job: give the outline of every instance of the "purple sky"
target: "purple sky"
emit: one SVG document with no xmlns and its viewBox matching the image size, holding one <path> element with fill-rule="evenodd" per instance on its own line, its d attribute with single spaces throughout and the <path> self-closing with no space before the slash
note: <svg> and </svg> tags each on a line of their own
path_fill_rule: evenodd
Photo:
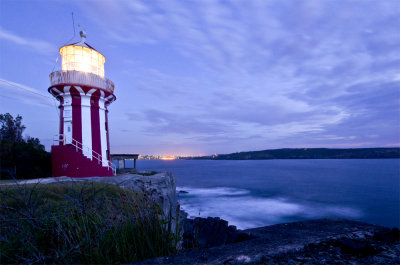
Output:
<svg viewBox="0 0 400 265">
<path fill-rule="evenodd" d="M 74 36 L 70 12 L 74 12 L 77 35 L 73 41 L 79 41 L 79 22 L 87 32 L 87 42 L 106 56 L 105 76 L 114 82 L 117 99 L 109 108 L 111 152 L 174 155 L 225 153 L 275 148 L 312 147 L 369 147 L 400 146 L 400 4 L 399 0 L 347 1 L 328 0 L 300 1 L 267 0 L 225 1 L 198 1 L 64 0 L 0 0 L 0 113 L 22 114 L 27 134 L 38 138 L 49 148 L 58 129 L 58 115 L 54 101 L 47 91 L 50 72 L 60 69 L 58 49 Z"/>
</svg>

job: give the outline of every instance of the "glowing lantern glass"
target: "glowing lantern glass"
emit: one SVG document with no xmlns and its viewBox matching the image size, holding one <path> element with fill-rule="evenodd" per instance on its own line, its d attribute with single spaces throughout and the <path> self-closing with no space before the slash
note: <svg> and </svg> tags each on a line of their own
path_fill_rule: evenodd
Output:
<svg viewBox="0 0 400 265">
<path fill-rule="evenodd" d="M 71 45 L 60 48 L 60 53 L 62 57 L 62 71 L 78 71 L 83 72 L 92 73 L 104 78 L 104 69 L 105 57 L 97 51 L 81 46 Z"/>
</svg>

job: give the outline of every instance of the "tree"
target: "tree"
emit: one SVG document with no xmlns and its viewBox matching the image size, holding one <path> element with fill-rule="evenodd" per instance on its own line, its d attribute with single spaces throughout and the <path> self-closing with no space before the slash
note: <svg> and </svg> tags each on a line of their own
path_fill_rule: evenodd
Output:
<svg viewBox="0 0 400 265">
<path fill-rule="evenodd" d="M 12 115 L 8 113 L 4 114 L 0 114 L 0 122 L 1 126 L 0 131 L 0 139 L 2 140 L 6 140 L 14 142 L 19 142 L 23 141 L 22 134 L 26 127 L 22 124 L 22 117 L 19 115 L 14 119 Z"/>
<path fill-rule="evenodd" d="M 51 176 L 51 154 L 45 151 L 45 149 L 38 138 L 27 137 L 26 140 L 23 139 L 22 134 L 26 127 L 22 123 L 22 117 L 19 115 L 14 119 L 12 115 L 8 113 L 4 114 L 0 114 L 0 179 L 7 179 L 16 177 L 20 179 L 31 178 L 42 178 Z"/>
<path fill-rule="evenodd" d="M 39 139 L 37 138 L 29 137 L 29 135 L 26 139 L 26 143 L 29 144 L 38 149 L 41 150 L 45 151 L 45 149 L 44 145 L 41 144 Z"/>
</svg>

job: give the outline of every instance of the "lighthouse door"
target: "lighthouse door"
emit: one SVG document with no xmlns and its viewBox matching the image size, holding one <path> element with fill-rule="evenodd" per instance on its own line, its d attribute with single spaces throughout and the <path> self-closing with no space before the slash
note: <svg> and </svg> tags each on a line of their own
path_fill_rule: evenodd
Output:
<svg viewBox="0 0 400 265">
<path fill-rule="evenodd" d="M 72 122 L 70 121 L 66 121 L 64 125 L 65 125 L 65 133 L 64 131 L 65 143 L 67 144 L 71 144 L 72 142 Z"/>
</svg>

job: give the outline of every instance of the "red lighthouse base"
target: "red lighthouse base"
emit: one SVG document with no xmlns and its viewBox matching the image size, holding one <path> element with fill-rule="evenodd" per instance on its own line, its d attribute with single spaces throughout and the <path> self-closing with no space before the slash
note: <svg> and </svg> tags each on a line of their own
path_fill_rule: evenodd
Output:
<svg viewBox="0 0 400 265">
<path fill-rule="evenodd" d="M 52 162 L 52 176 L 57 177 L 63 176 L 80 178 L 81 177 L 95 177 L 93 176 L 104 177 L 113 176 L 113 172 L 112 168 L 108 167 L 103 167 L 98 161 L 90 159 L 86 157 L 81 153 L 76 151 L 74 146 L 67 144 L 68 145 L 51 146 Z"/>
</svg>

